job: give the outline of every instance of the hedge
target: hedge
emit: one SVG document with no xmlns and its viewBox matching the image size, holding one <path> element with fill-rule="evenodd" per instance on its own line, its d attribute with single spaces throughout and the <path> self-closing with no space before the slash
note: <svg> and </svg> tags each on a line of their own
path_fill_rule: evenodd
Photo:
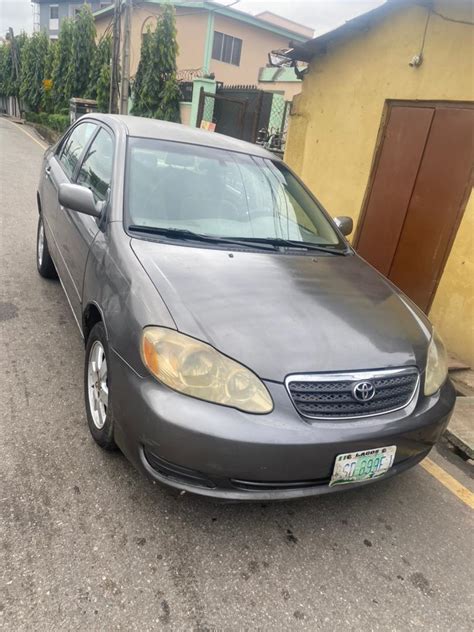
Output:
<svg viewBox="0 0 474 632">
<path fill-rule="evenodd" d="M 49 114 L 45 112 L 36 113 L 32 112 L 25 112 L 25 119 L 29 122 L 39 124 L 49 128 L 57 132 L 62 133 L 70 126 L 70 119 L 68 115 L 62 114 Z"/>
</svg>

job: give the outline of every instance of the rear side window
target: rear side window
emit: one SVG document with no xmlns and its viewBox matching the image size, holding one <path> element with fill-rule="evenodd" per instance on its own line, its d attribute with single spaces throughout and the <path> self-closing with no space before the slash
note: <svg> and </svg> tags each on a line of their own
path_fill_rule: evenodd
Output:
<svg viewBox="0 0 474 632">
<path fill-rule="evenodd" d="M 77 165 L 88 142 L 97 128 L 96 124 L 90 123 L 84 123 L 77 126 L 68 137 L 62 149 L 59 160 L 69 178 L 72 178 Z"/>
<path fill-rule="evenodd" d="M 96 200 L 102 201 L 106 199 L 111 182 L 113 161 L 113 141 L 112 137 L 103 127 L 98 133 L 90 146 L 78 173 L 77 184 L 85 186 L 92 191 Z"/>
</svg>

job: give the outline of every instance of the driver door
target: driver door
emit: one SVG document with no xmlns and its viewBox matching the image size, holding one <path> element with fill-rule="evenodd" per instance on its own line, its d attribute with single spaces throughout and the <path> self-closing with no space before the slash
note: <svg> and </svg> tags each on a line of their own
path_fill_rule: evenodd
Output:
<svg viewBox="0 0 474 632">
<path fill-rule="evenodd" d="M 73 182 L 82 157 L 91 139 L 98 130 L 98 125 L 89 121 L 76 125 L 64 139 L 56 152 L 47 163 L 43 174 L 42 199 L 43 216 L 49 247 L 64 290 L 76 319 L 80 322 L 80 296 L 77 291 L 75 281 L 72 275 L 70 267 L 72 262 L 71 250 L 72 246 L 66 238 L 69 232 L 69 226 L 71 222 L 70 212 L 66 211 L 59 203 L 58 195 L 60 184 Z"/>
<path fill-rule="evenodd" d="M 85 214 L 64 208 L 63 213 L 65 218 L 59 238 L 59 245 L 73 285 L 73 296 L 71 300 L 77 320 L 82 322 L 82 296 L 84 276 L 90 247 L 100 229 L 99 225 L 101 220 Z M 89 188 L 92 192 L 96 201 L 108 202 L 112 172 L 114 145 L 113 135 L 105 128 L 101 126 L 86 149 L 73 179 L 76 184 Z M 107 213 L 106 205 L 103 212 Z"/>
</svg>

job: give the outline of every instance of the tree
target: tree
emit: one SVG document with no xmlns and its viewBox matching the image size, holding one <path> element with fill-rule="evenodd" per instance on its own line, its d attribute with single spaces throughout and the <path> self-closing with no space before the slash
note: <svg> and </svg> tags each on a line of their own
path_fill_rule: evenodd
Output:
<svg viewBox="0 0 474 632">
<path fill-rule="evenodd" d="M 88 97 L 92 99 L 98 99 L 98 92 L 104 88 L 100 84 L 107 73 L 110 77 L 111 49 L 111 44 L 112 40 L 110 35 L 105 35 L 99 42 L 95 50 L 95 53 L 90 68 L 88 90 Z M 106 68 L 109 70 L 104 70 Z"/>
<path fill-rule="evenodd" d="M 147 117 L 179 122 L 180 118 L 179 111 L 180 92 L 176 77 L 177 67 L 176 59 L 178 51 L 176 35 L 175 13 L 172 5 L 167 3 L 163 8 L 163 15 L 159 18 L 154 32 L 149 30 L 142 40 L 141 57 L 134 85 L 134 105 L 131 113 Z"/>
<path fill-rule="evenodd" d="M 45 60 L 44 78 L 43 87 L 43 109 L 49 113 L 54 111 L 52 95 L 53 96 L 52 88 L 53 86 L 53 74 L 57 42 L 53 40 L 49 41 L 48 50 Z"/>
<path fill-rule="evenodd" d="M 131 114 L 139 116 L 145 116 L 146 108 L 144 98 L 144 85 L 147 69 L 151 61 L 152 41 L 152 33 L 150 27 L 148 27 L 147 32 L 142 37 L 140 56 L 140 60 L 138 66 L 133 86 L 133 104 Z"/>
<path fill-rule="evenodd" d="M 180 91 L 176 77 L 177 69 L 177 61 L 178 47 L 176 35 L 177 36 L 174 7 L 170 4 L 165 4 L 162 17 L 157 28 L 158 37 L 156 39 L 157 50 L 160 63 L 160 79 L 161 87 L 158 107 L 155 113 L 156 117 L 163 120 L 175 122 L 180 122 L 180 112 L 179 107 L 180 95 Z"/>
<path fill-rule="evenodd" d="M 72 96 L 71 77 L 69 70 L 72 63 L 73 50 L 72 48 L 73 32 L 74 26 L 71 20 L 65 18 L 61 24 L 58 40 L 55 49 L 55 53 L 52 76 L 53 83 L 52 90 L 52 98 L 55 110 L 60 110 L 68 107 L 70 97 Z"/>
<path fill-rule="evenodd" d="M 84 4 L 73 22 L 72 31 L 71 48 L 72 52 L 67 69 L 67 76 L 66 83 L 70 89 L 69 98 L 74 97 L 85 97 L 89 85 L 91 64 L 94 58 L 96 45 L 95 40 L 96 33 L 93 15 L 89 5 Z"/>
<path fill-rule="evenodd" d="M 1 52 L 0 59 L 0 75 L 1 93 L 6 96 L 19 96 L 21 80 L 21 65 L 22 51 L 28 39 L 27 35 L 22 33 L 12 39 L 9 32 L 7 35 L 7 41 L 4 45 L 0 47 Z M 15 68 L 14 57 L 16 55 L 18 66 L 18 76 Z"/>
<path fill-rule="evenodd" d="M 99 112 L 108 112 L 109 108 L 110 85 L 111 77 L 111 68 L 109 63 L 102 66 L 97 85 L 97 97 L 96 95 L 97 103 L 97 107 Z"/>
<path fill-rule="evenodd" d="M 10 92 L 10 80 L 12 72 L 11 44 L 7 43 L 0 47 L 0 95 L 9 96 Z"/>
<path fill-rule="evenodd" d="M 44 81 L 46 78 L 46 63 L 48 55 L 49 44 L 49 40 L 45 32 L 40 33 L 34 33 L 32 37 L 28 38 L 22 48 L 21 59 L 21 69 L 20 96 L 24 103 L 34 112 L 39 112 L 44 103 Z"/>
<path fill-rule="evenodd" d="M 149 33 L 148 50 L 144 51 L 148 57 L 144 66 L 143 79 L 141 91 L 139 98 L 142 104 L 142 111 L 140 115 L 151 118 L 155 117 L 159 102 L 162 84 L 161 77 L 161 67 L 160 60 L 158 56 L 158 48 L 157 39 L 160 35 L 158 26 L 160 22 L 159 17 L 154 31 Z"/>
</svg>

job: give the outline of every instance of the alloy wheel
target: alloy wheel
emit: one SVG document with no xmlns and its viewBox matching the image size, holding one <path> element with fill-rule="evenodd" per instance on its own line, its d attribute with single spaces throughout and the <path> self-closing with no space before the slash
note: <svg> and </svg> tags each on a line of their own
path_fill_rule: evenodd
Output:
<svg viewBox="0 0 474 632">
<path fill-rule="evenodd" d="M 44 242 L 45 238 L 44 233 L 44 226 L 42 221 L 40 221 L 39 229 L 38 231 L 37 252 L 38 264 L 40 268 L 42 266 L 44 251 Z"/>
<path fill-rule="evenodd" d="M 102 429 L 106 421 L 108 402 L 108 384 L 107 365 L 104 347 L 100 341 L 96 340 L 91 347 L 88 362 L 88 399 L 91 416 L 94 424 L 99 430 Z"/>
</svg>

